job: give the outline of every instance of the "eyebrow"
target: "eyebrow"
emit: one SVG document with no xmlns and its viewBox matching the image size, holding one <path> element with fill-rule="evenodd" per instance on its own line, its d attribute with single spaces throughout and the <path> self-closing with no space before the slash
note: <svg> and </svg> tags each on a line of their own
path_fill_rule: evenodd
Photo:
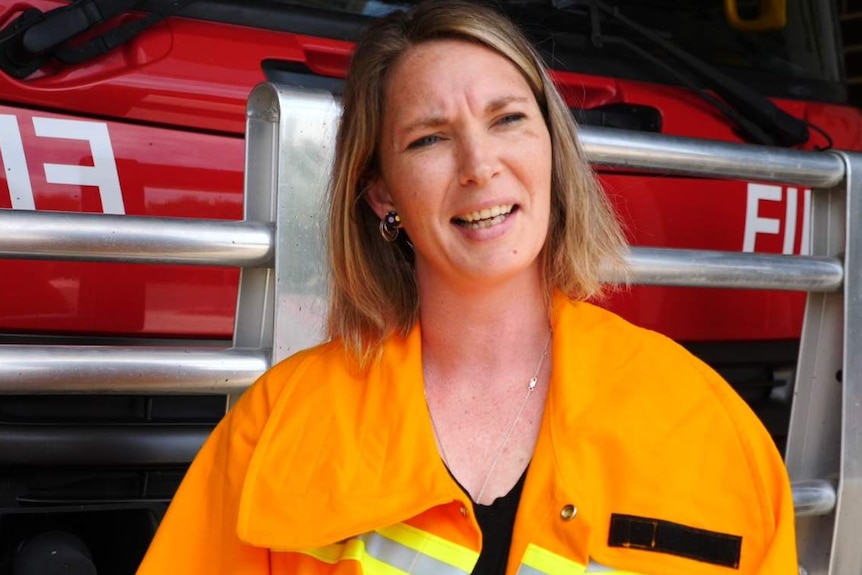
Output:
<svg viewBox="0 0 862 575">
<path fill-rule="evenodd" d="M 435 128 L 445 124 L 447 120 L 444 116 L 434 115 L 430 115 L 419 118 L 400 129 L 399 132 L 404 133 L 408 133 L 419 128 Z M 493 113 L 498 111 L 513 103 L 525 103 L 529 102 L 529 98 L 521 96 L 510 95 L 497 98 L 489 102 L 485 109 L 486 113 Z"/>
<path fill-rule="evenodd" d="M 529 98 L 522 96 L 516 96 L 512 95 L 510 96 L 505 96 L 492 100 L 486 107 L 486 112 L 495 112 L 503 108 L 512 103 L 529 103 Z"/>
</svg>

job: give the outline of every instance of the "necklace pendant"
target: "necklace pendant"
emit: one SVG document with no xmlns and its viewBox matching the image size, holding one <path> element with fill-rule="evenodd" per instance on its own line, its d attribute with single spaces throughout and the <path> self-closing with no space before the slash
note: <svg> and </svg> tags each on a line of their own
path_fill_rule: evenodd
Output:
<svg viewBox="0 0 862 575">
<path fill-rule="evenodd" d="M 529 384 L 528 391 L 533 391 L 536 386 L 538 382 L 537 377 L 536 378 L 535 376 L 530 379 Z"/>
</svg>

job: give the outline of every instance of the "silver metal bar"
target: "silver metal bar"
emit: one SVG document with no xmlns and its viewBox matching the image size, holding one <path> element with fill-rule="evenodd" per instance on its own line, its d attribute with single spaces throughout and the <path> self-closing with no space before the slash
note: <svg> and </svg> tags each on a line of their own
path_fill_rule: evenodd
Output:
<svg viewBox="0 0 862 575">
<path fill-rule="evenodd" d="M 222 394 L 246 389 L 262 373 L 270 367 L 269 350 L 163 348 L 94 346 L 56 346 L 0 345 L 0 393 L 53 393 L 72 392 L 140 394 L 179 393 L 201 394 L 210 393 Z"/>
<path fill-rule="evenodd" d="M 277 184 L 280 153 L 278 123 L 280 116 L 280 110 L 273 86 L 268 84 L 254 88 L 248 99 L 245 139 L 244 199 L 244 220 L 269 223 L 277 234 L 275 213 L 278 190 Z M 236 309 L 234 320 L 233 346 L 239 348 L 273 348 L 275 275 L 273 268 L 241 268 Z M 238 398 L 239 393 L 226 396 L 225 409 L 229 410 Z M 274 241 L 273 263 L 279 255 L 278 241 Z"/>
<path fill-rule="evenodd" d="M 841 289 L 843 278 L 843 265 L 839 258 L 829 257 L 792 256 L 697 250 L 687 250 L 656 248 L 633 248 L 629 257 L 632 283 L 649 285 L 704 287 L 719 287 L 745 289 L 764 289 L 821 292 L 833 292 Z"/>
<path fill-rule="evenodd" d="M 845 263 L 847 271 L 844 284 L 843 347 L 843 364 L 840 377 L 842 391 L 841 404 L 841 452 L 838 482 L 838 497 L 830 560 L 830 575 L 841 575 L 847 573 L 862 573 L 862 548 L 857 539 L 862 528 L 862 224 L 862 154 L 838 152 L 847 167 L 846 215 L 845 224 Z"/>
<path fill-rule="evenodd" d="M 275 219 L 277 232 L 276 251 L 273 274 L 267 285 L 272 291 L 274 309 L 268 310 L 270 321 L 257 319 L 257 311 L 237 319 L 237 336 L 252 342 L 259 333 L 270 333 L 274 362 L 323 340 L 328 278 L 323 241 L 326 214 L 324 204 L 332 161 L 340 107 L 329 92 L 299 90 L 268 84 L 256 86 L 249 99 L 247 129 L 247 160 L 253 168 L 247 171 L 247 217 Z M 254 287 L 255 277 L 244 272 L 239 304 L 242 311 L 262 309 L 262 304 L 252 301 L 260 287 Z M 262 285 L 263 278 L 257 278 L 257 286 Z M 262 199 L 252 199 L 260 194 Z"/>
<path fill-rule="evenodd" d="M 835 508 L 837 496 L 835 486 L 831 482 L 823 480 L 808 480 L 806 481 L 796 481 L 792 483 L 792 491 L 795 513 L 796 517 L 822 516 L 831 513 Z"/>
<path fill-rule="evenodd" d="M 785 461 L 790 476 L 796 481 L 835 478 L 838 474 L 841 456 L 841 383 L 837 377 L 842 367 L 844 295 L 841 291 L 833 293 L 808 293 L 797 368 Z M 846 195 L 843 181 L 840 186 L 812 193 L 811 214 L 811 253 L 817 256 L 835 257 L 846 251 Z M 841 575 L 829 569 L 835 522 L 835 513 L 825 515 L 804 515 L 796 518 L 798 560 L 810 575 Z"/>
<path fill-rule="evenodd" d="M 274 232 L 270 224 L 255 222 L 162 218 L 100 214 L 0 210 L 0 257 L 36 259 L 61 259 L 75 261 L 108 261 L 130 263 L 155 263 L 192 265 L 265 267 L 272 265 Z"/>
<path fill-rule="evenodd" d="M 302 349 L 323 341 L 329 280 L 323 238 L 327 216 L 325 205 L 331 168 L 334 158 L 336 131 L 341 110 L 332 96 L 327 93 L 292 98 L 289 108 L 282 108 L 279 132 L 281 153 L 278 158 L 277 234 L 278 256 L 275 262 L 275 320 L 273 338 L 273 361 L 278 361 Z"/>
<path fill-rule="evenodd" d="M 842 182 L 845 172 L 844 163 L 833 154 L 824 154 L 744 144 L 737 144 L 671 136 L 583 126 L 579 130 L 579 136 L 588 160 L 596 166 L 658 171 L 664 173 L 725 179 L 742 179 L 823 188 L 829 188 Z"/>
</svg>

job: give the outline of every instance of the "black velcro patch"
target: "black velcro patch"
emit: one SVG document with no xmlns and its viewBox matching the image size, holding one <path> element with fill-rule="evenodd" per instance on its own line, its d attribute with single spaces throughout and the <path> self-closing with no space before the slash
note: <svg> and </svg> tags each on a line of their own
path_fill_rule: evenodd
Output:
<svg viewBox="0 0 862 575">
<path fill-rule="evenodd" d="M 711 564 L 738 569 L 741 553 L 742 537 L 695 528 L 668 521 L 628 515 L 612 514 L 608 543 L 609 547 L 623 547 L 664 553 L 688 558 Z"/>
</svg>

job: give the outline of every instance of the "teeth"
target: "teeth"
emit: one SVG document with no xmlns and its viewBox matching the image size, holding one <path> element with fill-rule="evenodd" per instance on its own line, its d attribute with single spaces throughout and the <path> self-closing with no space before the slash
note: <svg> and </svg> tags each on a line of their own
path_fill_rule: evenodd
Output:
<svg viewBox="0 0 862 575">
<path fill-rule="evenodd" d="M 494 221 L 499 216 L 504 216 L 509 214 L 513 210 L 513 205 L 499 205 L 490 208 L 472 212 L 458 217 L 457 219 L 469 224 L 484 221 Z"/>
<path fill-rule="evenodd" d="M 507 214 L 499 214 L 494 217 L 466 223 L 464 226 L 474 230 L 489 228 L 500 223 L 504 221 Z"/>
</svg>

